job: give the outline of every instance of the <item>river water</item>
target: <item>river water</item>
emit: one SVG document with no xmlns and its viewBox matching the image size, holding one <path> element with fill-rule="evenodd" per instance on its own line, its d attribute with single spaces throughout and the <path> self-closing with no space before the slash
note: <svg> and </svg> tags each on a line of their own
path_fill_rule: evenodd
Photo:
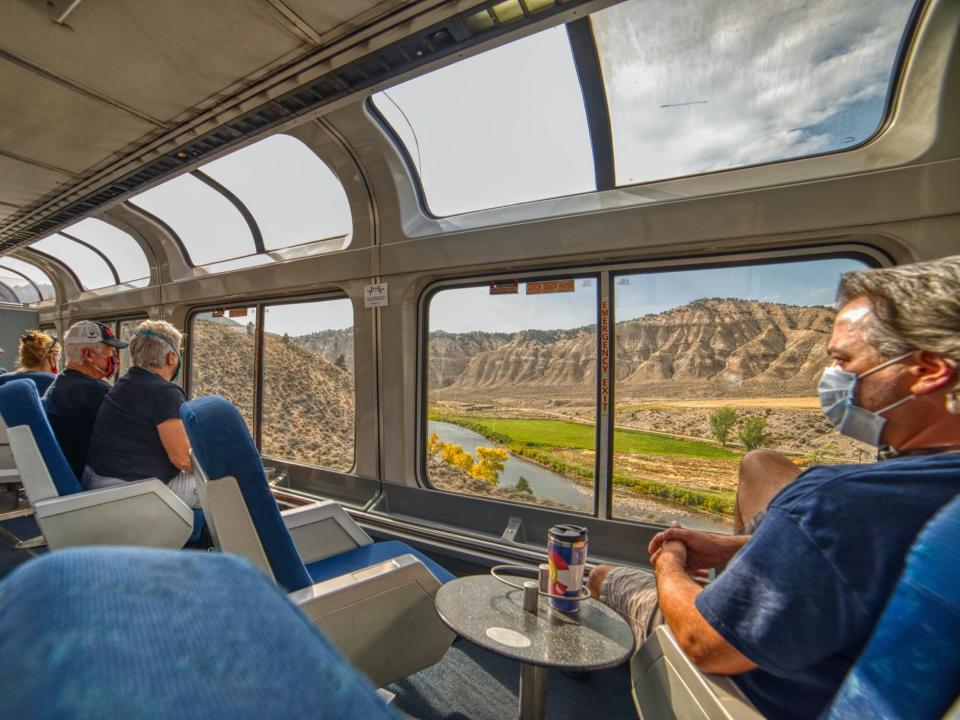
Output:
<svg viewBox="0 0 960 720">
<path fill-rule="evenodd" d="M 594 502 L 593 493 L 584 494 L 586 488 L 578 485 L 572 480 L 537 464 L 510 454 L 498 481 L 501 486 L 515 485 L 522 475 L 528 481 L 535 495 L 562 503 L 578 511 L 592 513 Z M 708 515 L 691 511 L 649 496 L 642 496 L 641 500 L 631 503 L 637 507 L 632 511 L 619 506 L 616 513 L 618 517 L 660 524 L 667 524 L 678 519 L 684 526 L 717 532 L 729 532 L 728 526 L 718 519 Z M 428 433 L 436 432 L 442 441 L 461 445 L 465 452 L 475 456 L 476 446 L 492 447 L 496 444 L 476 432 L 451 423 L 428 421 Z"/>
</svg>

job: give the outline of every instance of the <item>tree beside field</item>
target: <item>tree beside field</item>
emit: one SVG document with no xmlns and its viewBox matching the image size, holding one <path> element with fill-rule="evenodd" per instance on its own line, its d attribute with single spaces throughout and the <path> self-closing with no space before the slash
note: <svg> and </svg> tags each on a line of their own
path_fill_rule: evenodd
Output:
<svg viewBox="0 0 960 720">
<path fill-rule="evenodd" d="M 769 439 L 769 433 L 766 432 L 767 418 L 753 415 L 745 418 L 740 425 L 738 436 L 741 442 L 748 451 L 763 447 Z"/>
<path fill-rule="evenodd" d="M 430 458 L 438 457 L 443 462 L 464 472 L 473 478 L 486 481 L 496 486 L 508 456 L 507 450 L 500 448 L 476 447 L 477 459 L 463 449 L 462 445 L 444 442 L 439 437 L 438 433 L 434 432 L 428 439 L 427 453 Z"/>
<path fill-rule="evenodd" d="M 720 407 L 709 416 L 710 430 L 715 439 L 725 448 L 737 419 L 737 415 L 735 409 L 728 407 Z"/>
</svg>

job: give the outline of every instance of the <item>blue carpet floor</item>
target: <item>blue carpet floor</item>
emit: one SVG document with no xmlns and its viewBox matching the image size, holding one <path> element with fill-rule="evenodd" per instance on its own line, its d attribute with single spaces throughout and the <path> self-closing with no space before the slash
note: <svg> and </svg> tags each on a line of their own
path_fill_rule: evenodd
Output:
<svg viewBox="0 0 960 720">
<path fill-rule="evenodd" d="M 396 696 L 394 706 L 417 720 L 512 720 L 518 716 L 519 663 L 498 656 L 463 639 L 458 639 L 439 663 L 388 687 Z M 616 668 L 590 673 L 577 680 L 552 669 L 549 673 L 547 720 L 571 720 L 583 718 L 602 718 L 606 720 L 634 719 L 637 717 L 630 693 L 628 664 Z"/>
<path fill-rule="evenodd" d="M 13 546 L 15 542 L 32 538 L 41 534 L 35 520 L 31 515 L 26 517 L 17 518 L 0 523 L 0 578 L 4 577 L 18 565 L 28 560 L 39 552 L 45 551 L 45 548 L 28 551 L 16 550 Z"/>
</svg>

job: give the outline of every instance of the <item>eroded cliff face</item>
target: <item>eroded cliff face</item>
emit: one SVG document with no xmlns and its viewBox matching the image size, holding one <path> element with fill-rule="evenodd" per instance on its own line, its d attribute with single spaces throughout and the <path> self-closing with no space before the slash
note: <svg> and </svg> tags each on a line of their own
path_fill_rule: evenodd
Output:
<svg viewBox="0 0 960 720">
<path fill-rule="evenodd" d="M 745 392 L 754 395 L 777 395 L 812 394 L 817 378 L 829 359 L 826 351 L 835 311 L 824 307 L 802 307 L 727 299 L 705 299 L 661 313 L 616 323 L 615 370 L 621 389 L 647 394 L 687 394 L 697 389 L 710 395 Z M 465 391 L 472 388 L 492 390 L 526 387 L 588 389 L 596 379 L 596 328 L 592 327 L 555 331 L 525 331 L 507 336 L 471 333 L 430 338 L 430 388 L 436 390 L 448 387 L 453 391 Z M 480 343 L 477 335 L 486 335 Z"/>
</svg>

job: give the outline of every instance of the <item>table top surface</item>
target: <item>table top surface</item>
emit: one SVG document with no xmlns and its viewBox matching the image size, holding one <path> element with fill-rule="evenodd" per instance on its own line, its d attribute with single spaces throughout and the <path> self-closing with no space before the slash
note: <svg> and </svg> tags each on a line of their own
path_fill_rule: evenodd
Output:
<svg viewBox="0 0 960 720">
<path fill-rule="evenodd" d="M 530 664 L 574 670 L 594 670 L 618 665 L 632 654 L 634 647 L 634 636 L 627 622 L 617 612 L 594 600 L 582 600 L 579 613 L 569 615 L 552 610 L 546 597 L 539 597 L 539 612 L 535 615 L 522 609 L 523 591 L 512 587 L 487 574 L 459 578 L 445 584 L 438 590 L 435 600 L 437 612 L 443 622 L 455 632 L 480 646 L 506 657 Z M 518 584 L 530 579 L 511 576 Z"/>
</svg>

